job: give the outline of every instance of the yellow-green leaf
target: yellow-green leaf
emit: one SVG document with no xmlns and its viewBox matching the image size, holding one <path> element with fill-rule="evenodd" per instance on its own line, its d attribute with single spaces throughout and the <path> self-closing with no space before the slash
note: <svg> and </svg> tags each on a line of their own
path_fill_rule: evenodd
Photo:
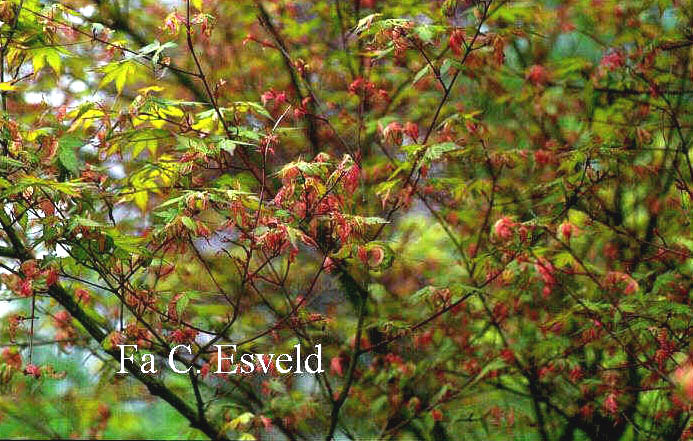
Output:
<svg viewBox="0 0 693 441">
<path fill-rule="evenodd" d="M 143 213 L 146 211 L 148 200 L 148 192 L 145 190 L 140 190 L 136 192 L 134 197 L 134 201 L 136 205 Z"/>
</svg>

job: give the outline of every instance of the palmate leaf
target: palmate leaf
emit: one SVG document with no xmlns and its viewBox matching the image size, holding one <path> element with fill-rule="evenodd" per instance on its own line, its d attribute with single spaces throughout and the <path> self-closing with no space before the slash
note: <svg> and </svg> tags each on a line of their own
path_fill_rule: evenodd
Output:
<svg viewBox="0 0 693 441">
<path fill-rule="evenodd" d="M 138 130 L 130 135 L 127 139 L 128 144 L 132 150 L 132 156 L 135 158 L 139 156 L 145 149 L 148 150 L 151 156 L 155 155 L 158 147 L 160 140 L 167 139 L 171 137 L 167 131 L 160 129 L 141 129 L 143 130 Z"/>
<path fill-rule="evenodd" d="M 189 230 L 195 232 L 197 228 L 196 225 L 195 221 L 191 218 L 187 216 L 181 216 L 180 220 Z"/>
<path fill-rule="evenodd" d="M 136 79 L 137 65 L 134 60 L 122 60 L 124 61 L 109 63 L 100 70 L 105 74 L 100 83 L 99 87 L 105 86 L 111 83 L 115 83 L 116 89 L 118 93 L 122 93 L 124 87 L 127 82 L 131 82 Z"/>
<path fill-rule="evenodd" d="M 189 291 L 182 293 L 176 304 L 176 310 L 178 317 L 182 317 L 192 298 L 199 296 L 200 293 L 197 291 Z"/>
<path fill-rule="evenodd" d="M 305 175 L 308 176 L 321 176 L 325 174 L 327 170 L 326 166 L 322 163 L 310 162 L 300 160 L 291 162 L 283 166 L 276 174 L 281 177 L 283 177 L 293 169 L 297 169 Z"/>
<path fill-rule="evenodd" d="M 231 110 L 243 112 L 247 112 L 253 109 L 257 113 L 270 119 L 272 119 L 271 115 L 265 108 L 262 104 L 256 102 L 246 101 L 238 101 L 234 103 L 234 107 L 231 109 L 221 109 L 224 110 Z"/>
<path fill-rule="evenodd" d="M 51 191 L 56 191 L 68 196 L 79 196 L 82 189 L 86 188 L 88 184 L 81 182 L 74 181 L 60 182 L 29 176 L 25 176 L 11 183 L 7 181 L 9 184 L 0 195 L 4 197 L 21 193 L 30 187 L 42 188 L 48 191 L 49 195 Z"/>
<path fill-rule="evenodd" d="M 685 152 L 691 132 L 689 23 L 681 2 L 646 0 L 635 2 L 558 1 L 312 2 L 137 1 L 91 7 L 85 2 L 26 0 L 0 2 L 5 48 L 0 153 L 2 299 L 13 302 L 0 306 L 0 389 L 4 394 L 0 438 L 272 438 L 304 439 L 334 437 L 435 440 L 457 436 L 486 440 L 599 437 L 669 439 L 683 431 L 693 369 L 686 374 L 691 333 L 691 174 Z M 218 343 L 247 342 L 242 349 L 277 354 L 322 343 L 324 373 L 319 376 L 268 375 L 228 378 L 215 374 L 214 348 L 204 346 L 218 336 Z M 161 375 L 117 375 L 119 341 L 140 344 L 139 352 L 153 352 Z M 190 343 L 181 361 L 196 360 L 191 376 L 168 372 L 167 348 Z M 35 258 L 39 271 L 12 255 L 13 229 Z M 45 285 L 53 267 L 59 273 L 54 289 Z M 609 281 L 620 273 L 638 289 Z M 272 136 L 272 153 L 258 148 Z"/>
<path fill-rule="evenodd" d="M 16 168 L 24 166 L 24 163 L 21 161 L 10 157 L 5 155 L 0 155 L 0 168 L 7 170 L 9 169 Z"/>
<path fill-rule="evenodd" d="M 420 289 L 414 293 L 409 297 L 409 302 L 413 304 L 422 303 L 427 301 L 436 292 L 436 288 L 431 286 L 427 286 Z"/>
<path fill-rule="evenodd" d="M 151 57 L 152 64 L 156 65 L 160 60 L 162 52 L 166 49 L 175 47 L 178 45 L 174 42 L 170 41 L 162 44 L 157 40 L 141 48 L 138 53 L 141 55 L 147 55 Z"/>
<path fill-rule="evenodd" d="M 410 20 L 401 18 L 396 18 L 380 19 L 384 15 L 380 13 L 374 13 L 359 20 L 356 26 L 352 31 L 353 34 L 361 37 L 368 36 L 381 31 L 387 29 L 397 26 L 404 26 L 411 22 Z"/>
<path fill-rule="evenodd" d="M 160 187 L 165 187 L 169 185 L 173 176 L 175 175 L 175 171 L 168 168 L 164 167 L 169 159 L 166 155 L 162 155 L 158 158 L 164 162 L 156 164 L 151 164 L 147 163 L 138 170 L 128 177 L 128 185 L 122 189 L 122 196 L 118 203 L 133 202 L 141 212 L 147 212 L 150 193 L 160 194 Z"/>
<path fill-rule="evenodd" d="M 460 146 L 452 142 L 445 142 L 432 145 L 426 149 L 423 160 L 428 162 L 437 160 L 441 158 L 446 154 L 460 149 Z"/>
<path fill-rule="evenodd" d="M 352 33 L 357 35 L 361 34 L 364 30 L 368 29 L 374 22 L 378 21 L 382 14 L 378 13 L 374 13 L 366 16 L 360 19 L 355 27 L 352 31 Z"/>
<path fill-rule="evenodd" d="M 228 139 L 224 139 L 220 141 L 218 145 L 219 149 L 227 152 L 233 155 L 234 152 L 237 144 L 235 142 Z"/>
<path fill-rule="evenodd" d="M 85 130 L 92 126 L 96 122 L 102 119 L 105 115 L 104 111 L 96 106 L 94 102 L 87 102 L 82 104 L 68 114 L 67 116 L 73 118 L 73 122 L 68 129 L 68 133 L 74 132 L 81 128 Z"/>
<path fill-rule="evenodd" d="M 349 217 L 357 223 L 357 224 L 374 225 L 386 224 L 390 222 L 385 219 L 375 216 L 368 217 L 356 216 L 351 216 Z"/>
<path fill-rule="evenodd" d="M 449 153 L 461 150 L 462 147 L 453 142 L 445 142 L 429 145 L 428 146 L 417 144 L 412 144 L 401 147 L 412 159 L 421 157 L 420 162 L 429 163 L 440 159 L 445 155 Z"/>
<path fill-rule="evenodd" d="M 421 80 L 424 76 L 430 72 L 431 72 L 431 68 L 429 64 L 427 64 L 422 68 L 420 69 L 414 77 L 412 81 L 412 85 L 413 83 L 414 85 Z"/>
<path fill-rule="evenodd" d="M 76 136 L 70 135 L 62 137 L 59 141 L 58 158 L 60 162 L 64 167 L 75 175 L 79 174 L 80 165 L 81 165 L 78 153 L 80 147 L 84 145 L 83 141 Z"/>
<path fill-rule="evenodd" d="M 70 224 L 68 228 L 69 230 L 73 230 L 79 226 L 84 226 L 94 228 L 106 228 L 106 225 L 98 221 L 78 216 L 71 219 Z"/>
<path fill-rule="evenodd" d="M 187 194 L 183 194 L 183 195 L 167 199 L 166 201 L 156 207 L 156 210 L 161 210 L 165 208 L 169 207 L 173 205 L 177 205 L 184 202 L 184 201 L 187 196 Z"/>
<path fill-rule="evenodd" d="M 42 47 L 32 51 L 32 64 L 35 72 L 39 72 L 46 64 L 54 71 L 55 75 L 60 73 L 62 63 L 61 58 L 61 54 L 70 54 L 66 50 L 54 47 Z"/>
<path fill-rule="evenodd" d="M 150 251 L 144 246 L 147 242 L 146 238 L 134 236 L 126 235 L 123 234 L 115 228 L 109 228 L 104 231 L 113 241 L 114 246 L 127 252 L 128 253 L 136 255 L 151 255 Z"/>
</svg>

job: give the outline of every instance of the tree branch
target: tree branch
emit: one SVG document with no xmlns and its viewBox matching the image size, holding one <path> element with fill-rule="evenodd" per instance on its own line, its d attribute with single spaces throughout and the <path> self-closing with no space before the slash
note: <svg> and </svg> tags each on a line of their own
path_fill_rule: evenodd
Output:
<svg viewBox="0 0 693 441">
<path fill-rule="evenodd" d="M 210 423 L 206 418 L 191 407 L 177 395 L 167 388 L 163 382 L 147 374 L 142 373 L 139 366 L 129 360 L 125 360 L 124 366 L 138 381 L 145 385 L 151 394 L 161 398 L 173 407 L 190 422 L 191 427 L 197 428 L 212 439 L 226 439 L 222 431 Z M 70 313 L 73 318 L 83 327 L 92 338 L 102 345 L 108 334 L 97 320 L 89 315 L 81 308 L 70 294 L 58 282 L 48 288 L 48 294 Z M 11 242 L 15 253 L 21 262 L 34 259 L 30 251 L 26 248 L 17 234 L 11 227 L 11 223 L 4 212 L 0 212 L 0 224 Z M 120 352 L 113 350 L 105 350 L 113 359 L 120 360 Z"/>
</svg>

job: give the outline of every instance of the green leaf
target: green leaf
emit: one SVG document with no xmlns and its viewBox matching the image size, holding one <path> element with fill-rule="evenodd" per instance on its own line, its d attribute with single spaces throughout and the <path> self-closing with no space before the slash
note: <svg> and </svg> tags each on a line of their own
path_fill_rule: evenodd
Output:
<svg viewBox="0 0 693 441">
<path fill-rule="evenodd" d="M 59 141 L 58 159 L 63 167 L 75 175 L 79 175 L 80 161 L 78 155 L 79 148 L 84 144 L 82 140 L 75 136 L 70 135 L 62 137 Z"/>
<path fill-rule="evenodd" d="M 24 164 L 20 161 L 10 157 L 9 156 L 1 155 L 0 158 L 0 169 L 7 169 L 15 167 L 22 167 Z"/>
<path fill-rule="evenodd" d="M 433 161 L 441 158 L 445 154 L 456 150 L 461 147 L 453 142 L 445 142 L 443 143 L 435 144 L 429 147 L 426 151 L 424 157 L 424 161 Z"/>
<path fill-rule="evenodd" d="M 115 228 L 109 228 L 104 231 L 113 241 L 114 246 L 132 254 L 147 254 L 146 248 L 142 247 L 146 240 L 145 238 L 136 236 L 125 235 L 121 233 Z"/>
<path fill-rule="evenodd" d="M 61 60 L 60 55 L 58 51 L 51 51 L 46 54 L 46 59 L 48 63 L 48 64 L 54 71 L 57 75 L 60 71 L 61 65 Z"/>
<path fill-rule="evenodd" d="M 133 198 L 136 205 L 142 212 L 145 212 L 146 210 L 149 198 L 148 192 L 145 190 L 140 190 L 142 189 L 138 190 L 137 190 Z"/>
<path fill-rule="evenodd" d="M 367 225 L 387 224 L 389 221 L 385 219 L 378 217 L 358 217 L 357 221 L 361 221 Z"/>
<path fill-rule="evenodd" d="M 219 142 L 218 146 L 220 150 L 222 150 L 226 151 L 232 155 L 233 155 L 236 147 L 236 143 L 232 141 L 227 139 L 223 139 L 223 140 Z"/>
<path fill-rule="evenodd" d="M 249 412 L 246 412 L 235 418 L 228 423 L 229 428 L 234 430 L 238 428 L 240 426 L 247 425 L 251 420 L 254 416 L 254 414 Z"/>
<path fill-rule="evenodd" d="M 60 74 L 61 62 L 61 51 L 54 47 L 44 47 L 36 49 L 32 53 L 32 65 L 35 72 L 39 71 L 47 64 L 53 69 L 56 74 Z"/>
<path fill-rule="evenodd" d="M 120 62 L 107 64 L 102 70 L 105 74 L 98 87 L 102 87 L 112 82 L 115 82 L 116 89 L 120 95 L 121 94 L 125 84 L 129 81 L 133 81 L 136 73 L 136 65 L 134 61 L 130 60 L 126 60 Z"/>
<path fill-rule="evenodd" d="M 376 20 L 383 15 L 379 13 L 374 13 L 360 19 L 356 26 L 352 31 L 353 34 L 359 34 L 372 25 Z"/>
<path fill-rule="evenodd" d="M 190 230 L 194 232 L 198 229 L 197 228 L 196 224 L 193 219 L 187 216 L 182 216 L 181 218 L 181 222 Z"/>
<path fill-rule="evenodd" d="M 183 313 L 188 305 L 190 301 L 190 293 L 184 293 L 178 300 L 176 304 L 176 311 L 178 315 L 178 317 L 182 317 Z"/>
<path fill-rule="evenodd" d="M 423 68 L 418 71 L 413 80 L 413 84 L 415 84 L 423 78 L 430 70 L 430 65 L 426 64 Z"/>
<path fill-rule="evenodd" d="M 151 54 L 151 60 L 153 64 L 157 64 L 163 51 L 168 48 L 172 48 L 177 46 L 177 44 L 173 42 L 168 42 L 162 45 L 157 39 L 155 41 L 141 48 L 138 52 L 139 56 L 145 56 Z"/>
<path fill-rule="evenodd" d="M 246 112 L 250 110 L 254 110 L 259 114 L 264 116 L 270 119 L 272 119 L 271 115 L 260 103 L 248 101 L 239 101 L 234 103 L 235 109 L 236 111 Z"/>
<path fill-rule="evenodd" d="M 436 36 L 445 31 L 445 27 L 437 25 L 422 25 L 414 27 L 414 33 L 418 35 L 421 40 L 427 43 L 431 43 Z"/>
<path fill-rule="evenodd" d="M 139 130 L 133 133 L 129 140 L 132 146 L 132 157 L 137 158 L 145 148 L 153 155 L 156 153 L 160 137 L 161 138 L 168 137 L 168 131 L 157 129 L 146 129 L 144 130 Z"/>
<path fill-rule="evenodd" d="M 105 227 L 105 225 L 97 221 L 90 219 L 78 216 L 77 216 L 72 219 L 70 230 L 72 230 L 78 226 L 83 226 L 95 228 L 100 228 Z"/>
</svg>

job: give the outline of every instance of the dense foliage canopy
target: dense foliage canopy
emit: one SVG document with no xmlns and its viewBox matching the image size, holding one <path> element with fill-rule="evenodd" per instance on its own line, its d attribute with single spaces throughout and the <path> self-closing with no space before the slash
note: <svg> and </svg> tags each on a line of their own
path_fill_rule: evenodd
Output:
<svg viewBox="0 0 693 441">
<path fill-rule="evenodd" d="M 693 195 L 693 2 L 689 0 L 456 0 L 434 1 L 346 0 L 182 0 L 0 0 L 0 267 L 0 437 L 183 437 L 224 439 L 623 440 L 693 439 L 690 417 L 693 403 L 691 199 Z M 306 354 L 321 344 L 325 374 L 216 374 L 216 344 L 235 344 L 241 353 L 292 353 L 297 344 Z M 190 344 L 192 353 L 177 351 L 178 364 L 196 366 L 186 375 L 164 367 L 171 348 Z M 139 345 L 126 374 L 118 374 L 122 344 Z M 159 360 L 157 374 L 142 372 L 147 359 Z"/>
</svg>

